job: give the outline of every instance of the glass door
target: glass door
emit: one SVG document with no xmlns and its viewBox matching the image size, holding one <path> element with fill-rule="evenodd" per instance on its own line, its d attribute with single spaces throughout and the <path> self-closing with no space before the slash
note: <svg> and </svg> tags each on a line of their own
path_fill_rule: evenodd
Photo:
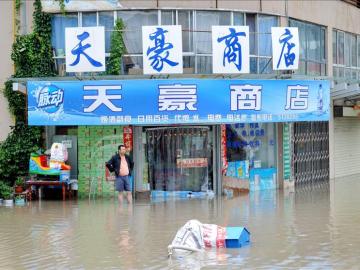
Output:
<svg viewBox="0 0 360 270">
<path fill-rule="evenodd" d="M 148 177 L 151 190 L 176 191 L 190 191 L 197 192 L 212 189 L 212 152 L 211 131 L 209 127 L 162 127 L 160 128 L 149 128 L 145 129 L 146 135 L 146 157 L 148 168 Z"/>
</svg>

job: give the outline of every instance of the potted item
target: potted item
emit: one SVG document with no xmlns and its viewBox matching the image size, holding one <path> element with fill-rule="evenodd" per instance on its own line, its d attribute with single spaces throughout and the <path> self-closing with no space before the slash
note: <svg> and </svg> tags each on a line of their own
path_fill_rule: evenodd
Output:
<svg viewBox="0 0 360 270">
<path fill-rule="evenodd" d="M 4 199 L 3 200 L 3 204 L 6 205 L 12 205 L 13 201 L 12 200 L 12 195 L 13 191 L 12 187 L 9 186 L 5 183 L 1 181 L 0 182 L 0 198 Z"/>
<path fill-rule="evenodd" d="M 25 205 L 25 200 L 24 196 L 18 195 L 16 195 L 15 198 L 15 205 Z"/>
<path fill-rule="evenodd" d="M 8 189 L 5 188 L 2 192 L 2 194 L 4 201 L 4 205 L 7 206 L 12 206 L 13 204 L 13 195 L 11 187 L 8 187 Z"/>
<path fill-rule="evenodd" d="M 18 177 L 15 182 L 15 193 L 22 193 L 24 190 L 24 178 L 20 177 Z"/>
</svg>

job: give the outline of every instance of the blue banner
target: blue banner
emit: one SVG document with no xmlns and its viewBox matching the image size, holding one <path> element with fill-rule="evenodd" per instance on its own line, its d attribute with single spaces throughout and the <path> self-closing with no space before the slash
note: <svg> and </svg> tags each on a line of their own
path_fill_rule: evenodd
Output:
<svg viewBox="0 0 360 270">
<path fill-rule="evenodd" d="M 237 80 L 215 79 L 174 79 L 168 80 L 149 79 L 145 80 L 111 80 L 89 81 L 29 81 L 27 85 L 28 95 L 28 125 L 52 126 L 57 125 L 146 125 L 169 124 L 225 123 L 276 122 L 319 121 L 329 121 L 330 92 L 328 81 L 292 80 Z"/>
</svg>

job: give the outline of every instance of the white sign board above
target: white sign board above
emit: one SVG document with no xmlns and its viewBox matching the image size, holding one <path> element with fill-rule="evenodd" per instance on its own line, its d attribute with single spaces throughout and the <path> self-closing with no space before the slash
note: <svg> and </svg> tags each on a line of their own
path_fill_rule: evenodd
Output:
<svg viewBox="0 0 360 270">
<path fill-rule="evenodd" d="M 249 26 L 212 26 L 212 42 L 213 64 L 213 73 L 225 73 L 229 74 L 240 73 L 249 73 L 250 69 L 249 46 Z"/>
<path fill-rule="evenodd" d="M 104 27 L 76 27 L 74 28 L 65 28 L 66 72 L 100 72 L 105 71 L 105 40 Z"/>
<path fill-rule="evenodd" d="M 298 28 L 294 27 L 272 27 L 271 30 L 272 40 L 273 62 L 273 70 L 297 70 L 299 61 L 299 41 Z"/>
<path fill-rule="evenodd" d="M 160 26 L 143 26 L 142 29 L 143 53 L 143 62 L 144 74 L 179 74 L 183 73 L 182 41 L 182 34 L 181 25 L 162 25 Z"/>
</svg>

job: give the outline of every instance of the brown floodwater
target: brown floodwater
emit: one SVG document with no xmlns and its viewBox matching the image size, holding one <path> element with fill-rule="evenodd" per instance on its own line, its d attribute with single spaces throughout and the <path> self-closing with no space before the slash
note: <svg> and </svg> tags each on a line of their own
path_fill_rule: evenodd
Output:
<svg viewBox="0 0 360 270">
<path fill-rule="evenodd" d="M 34 201 L 26 206 L 0 207 L 0 269 L 237 269 L 360 269 L 360 176 L 311 185 L 300 186 L 294 192 L 278 190 L 253 193 L 232 198 L 196 199 L 150 203 L 137 201 L 133 207 L 120 207 L 113 200 L 69 201 Z M 228 226 L 245 226 L 251 233 L 251 245 L 238 249 L 216 249 L 180 256 L 167 257 L 167 248 L 179 228 L 189 219 L 197 219 L 202 222 Z"/>
</svg>

